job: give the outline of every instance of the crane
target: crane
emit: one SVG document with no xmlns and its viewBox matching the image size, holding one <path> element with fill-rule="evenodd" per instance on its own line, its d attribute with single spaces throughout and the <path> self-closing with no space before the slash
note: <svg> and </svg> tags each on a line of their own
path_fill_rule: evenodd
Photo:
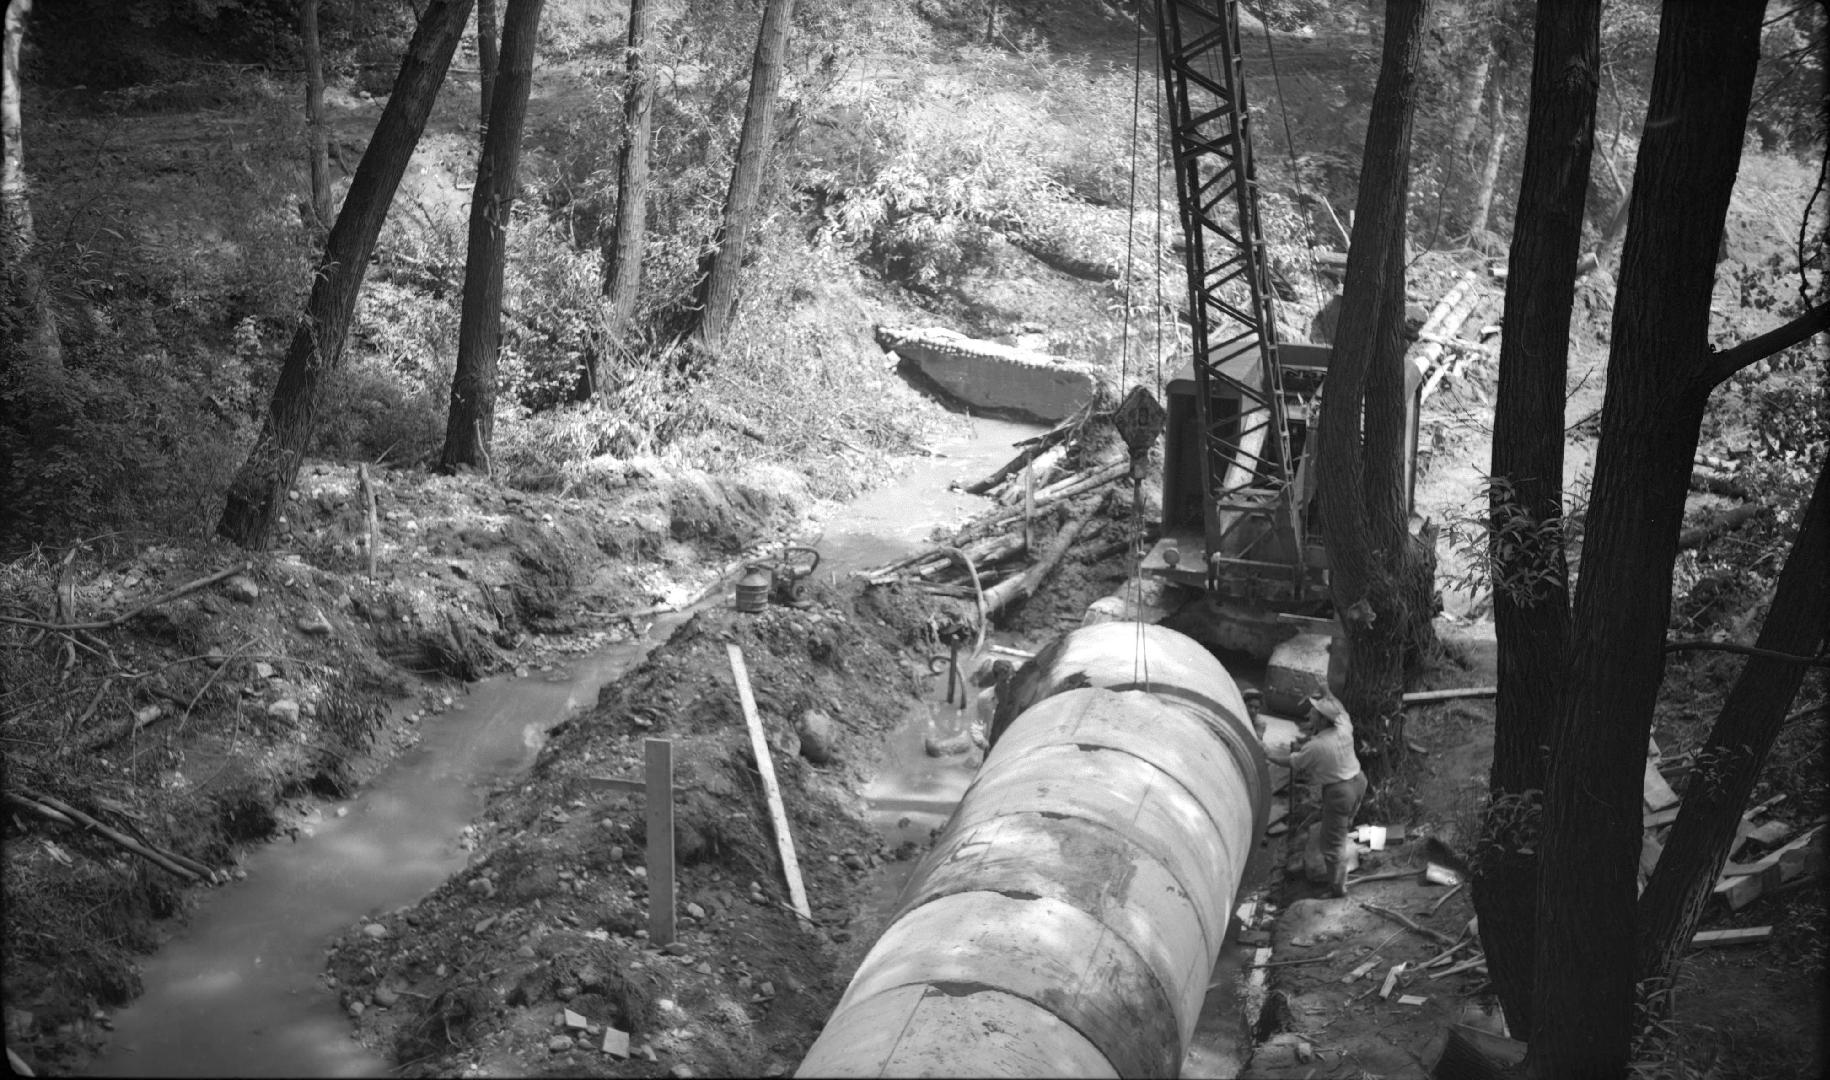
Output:
<svg viewBox="0 0 1830 1080">
<path fill-rule="evenodd" d="M 1268 254 L 1260 219 L 1237 0 L 1154 0 L 1159 59 L 1181 222 L 1193 347 L 1186 373 L 1167 386 L 1162 535 L 1141 563 L 1144 572 L 1201 590 L 1227 608 L 1235 627 L 1221 633 L 1219 643 L 1264 656 L 1290 632 L 1276 625 L 1276 615 L 1327 615 L 1327 557 L 1314 496 L 1312 421 L 1332 350 L 1323 345 L 1279 341 Z M 1412 385 L 1406 472 L 1414 477 L 1417 401 Z"/>
</svg>

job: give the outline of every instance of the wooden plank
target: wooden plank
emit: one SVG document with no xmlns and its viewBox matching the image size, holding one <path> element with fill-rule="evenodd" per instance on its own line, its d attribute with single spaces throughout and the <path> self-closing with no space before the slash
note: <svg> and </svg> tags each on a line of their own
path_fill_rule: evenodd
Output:
<svg viewBox="0 0 1830 1080">
<path fill-rule="evenodd" d="M 649 737 L 645 740 L 646 828 L 646 861 L 649 890 L 649 940 L 663 946 L 674 941 L 676 934 L 675 870 L 671 741 Z"/>
<path fill-rule="evenodd" d="M 753 695 L 742 651 L 736 643 L 727 643 L 727 652 L 763 785 L 782 860 L 793 909 L 804 920 L 811 921 L 811 912 L 806 895 L 789 825 L 776 777 L 771 754 Z"/>
<path fill-rule="evenodd" d="M 1789 883 L 1821 873 L 1825 859 L 1823 847 L 1819 846 L 1787 851 L 1777 865 L 1770 866 L 1757 874 L 1734 878 L 1723 895 L 1732 910 L 1739 910 L 1764 895 L 1776 892 Z"/>
<path fill-rule="evenodd" d="M 1388 999 L 1396 986 L 1398 980 L 1407 966 L 1405 962 L 1400 962 L 1389 968 L 1378 995 L 1383 999 Z"/>
<path fill-rule="evenodd" d="M 1408 1006 L 1419 1007 L 1427 1003 L 1428 997 L 1409 995 L 1400 995 L 1397 1000 L 1397 1004 Z"/>
<path fill-rule="evenodd" d="M 1693 938 L 1691 943 L 1693 947 L 1711 947 L 1764 942 L 1771 937 L 1772 925 L 1746 928 L 1698 932 Z"/>
<path fill-rule="evenodd" d="M 1731 885 L 1733 878 L 1760 873 L 1770 866 L 1777 866 L 1787 853 L 1806 847 L 1820 834 L 1822 825 L 1814 827 L 1796 839 L 1751 864 L 1730 863 L 1724 866 L 1723 874 L 1713 890 L 1718 894 L 1725 893 Z"/>
<path fill-rule="evenodd" d="M 1346 984 L 1354 982 L 1368 973 L 1382 961 L 1381 957 L 1375 954 L 1361 963 L 1340 979 L 1341 983 Z"/>
<path fill-rule="evenodd" d="M 1248 985 L 1252 987 L 1263 987 L 1267 974 L 1267 968 L 1274 951 L 1271 947 L 1260 947 L 1255 951 L 1252 963 L 1253 969 L 1248 979 Z"/>
<path fill-rule="evenodd" d="M 1656 812 L 1678 803 L 1678 797 L 1653 762 L 1649 758 L 1644 765 L 1643 800 L 1647 811 Z"/>
<path fill-rule="evenodd" d="M 1642 877 L 1650 878 L 1662 853 L 1662 844 L 1649 832 L 1644 832 L 1642 836 L 1642 847 L 1639 858 L 1639 872 Z"/>
</svg>

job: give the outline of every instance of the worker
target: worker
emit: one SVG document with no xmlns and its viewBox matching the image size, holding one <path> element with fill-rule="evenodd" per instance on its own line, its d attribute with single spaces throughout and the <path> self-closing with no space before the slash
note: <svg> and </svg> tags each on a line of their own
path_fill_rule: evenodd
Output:
<svg viewBox="0 0 1830 1080">
<path fill-rule="evenodd" d="M 1266 747 L 1266 756 L 1271 762 L 1291 769 L 1293 773 L 1304 773 L 1318 790 L 1321 815 L 1319 843 L 1330 897 L 1346 897 L 1346 846 L 1353 819 L 1368 787 L 1355 752 L 1351 718 L 1339 700 L 1325 690 L 1310 696 L 1302 728 L 1303 736 L 1288 747 Z"/>
</svg>

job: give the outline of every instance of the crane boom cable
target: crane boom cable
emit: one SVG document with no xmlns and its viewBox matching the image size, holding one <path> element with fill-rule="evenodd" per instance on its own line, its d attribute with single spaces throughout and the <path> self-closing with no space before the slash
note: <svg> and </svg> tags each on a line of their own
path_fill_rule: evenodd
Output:
<svg viewBox="0 0 1830 1080">
<path fill-rule="evenodd" d="M 1312 219 L 1308 212 L 1309 198 L 1306 192 L 1295 148 L 1293 133 L 1281 80 L 1274 42 L 1269 25 L 1261 16 L 1260 22 L 1263 29 L 1279 114 L 1286 137 L 1286 147 L 1290 161 L 1291 176 L 1306 229 L 1311 271 L 1313 275 L 1315 263 L 1314 252 L 1317 246 L 1315 232 Z"/>
</svg>

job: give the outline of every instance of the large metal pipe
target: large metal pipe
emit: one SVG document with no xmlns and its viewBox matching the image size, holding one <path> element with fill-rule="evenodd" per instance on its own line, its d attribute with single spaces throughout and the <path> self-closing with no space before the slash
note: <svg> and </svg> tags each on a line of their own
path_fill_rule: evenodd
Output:
<svg viewBox="0 0 1830 1080">
<path fill-rule="evenodd" d="M 1121 621 L 1077 629 L 1041 656 L 1023 684 L 1030 704 L 1002 734 L 932 850 L 917 868 L 887 929 L 867 955 L 797 1076 L 1172 1076 L 1178 1073 L 1239 893 L 1255 865 L 1269 797 L 1267 767 L 1239 692 L 1224 668 L 1196 642 L 1159 626 Z"/>
</svg>

